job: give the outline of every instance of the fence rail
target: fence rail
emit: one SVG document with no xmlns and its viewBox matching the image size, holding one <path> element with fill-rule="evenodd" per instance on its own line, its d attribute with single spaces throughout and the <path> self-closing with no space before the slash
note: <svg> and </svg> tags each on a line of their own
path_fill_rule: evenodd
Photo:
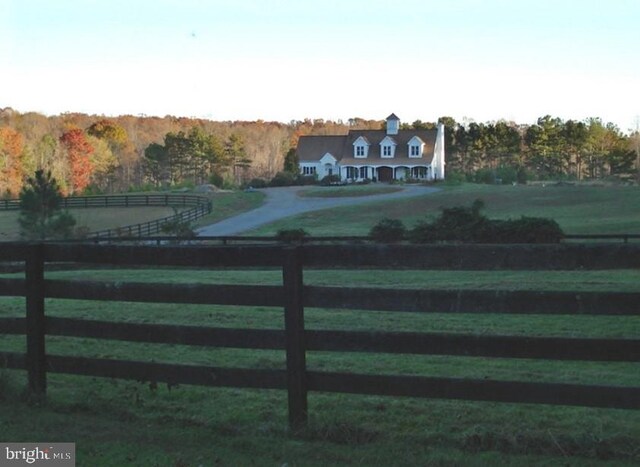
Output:
<svg viewBox="0 0 640 467">
<path fill-rule="evenodd" d="M 14 244 L 0 250 L 0 261 L 26 260 L 25 279 L 0 279 L 0 296 L 26 296 L 26 318 L 0 318 L 0 334 L 27 335 L 27 353 L 0 352 L 0 360 L 6 367 L 28 370 L 30 391 L 45 395 L 47 373 L 52 372 L 174 383 L 288 390 L 289 422 L 293 430 L 306 425 L 308 392 L 317 391 L 419 397 L 640 409 L 640 387 L 488 380 L 418 376 L 376 375 L 313 371 L 306 370 L 306 353 L 315 351 L 385 353 L 607 362 L 640 362 L 640 339 L 552 337 L 407 332 L 312 330 L 304 328 L 304 307 L 318 307 L 429 313 L 542 313 L 639 316 L 640 293 L 625 292 L 471 291 L 363 289 L 303 285 L 303 271 L 305 267 L 396 268 L 398 264 L 414 268 L 493 270 L 498 269 L 545 270 L 624 269 L 640 267 L 640 245 L 530 245 L 504 246 L 470 245 L 417 247 L 412 245 L 220 246 L 84 245 L 68 244 Z M 281 307 L 284 311 L 284 329 L 243 329 L 127 323 L 47 317 L 44 298 L 262 306 Z M 46 335 L 202 346 L 285 350 L 286 370 L 226 368 L 52 355 L 45 353 L 44 340 Z M 281 286 L 255 286 L 192 284 L 153 284 L 50 280 L 44 278 L 44 264 L 53 261 L 85 262 L 118 265 L 220 267 L 280 267 L 283 279 Z"/>
<path fill-rule="evenodd" d="M 226 245 L 237 245 L 262 243 L 266 244 L 283 243 L 298 244 L 302 245 L 324 243 L 371 243 L 375 241 L 369 236 L 306 236 L 293 240 L 284 240 L 276 236 L 266 236 L 233 235 L 229 236 L 200 236 L 181 239 L 192 244 L 204 242 Z M 629 243 L 635 240 L 640 240 L 640 234 L 566 234 L 563 240 L 564 243 L 573 243 L 586 240 L 593 242 L 616 242 Z M 116 242 L 128 242 L 140 240 L 140 235 L 134 236 L 120 235 L 109 237 L 98 237 L 89 239 L 95 243 Z M 164 242 L 175 241 L 177 237 L 169 236 L 156 236 L 151 239 L 143 239 L 147 241 L 155 241 L 158 245 Z M 87 240 L 71 240 L 77 242 L 84 242 Z"/>
<path fill-rule="evenodd" d="M 115 195 L 72 197 L 63 198 L 61 207 L 65 209 L 98 208 L 169 206 L 184 209 L 171 216 L 143 223 L 129 225 L 112 229 L 108 229 L 89 233 L 90 237 L 96 239 L 113 239 L 125 236 L 135 238 L 154 235 L 162 231 L 162 227 L 168 223 L 176 221 L 181 222 L 191 222 L 207 215 L 212 209 L 210 201 L 204 196 L 180 194 L 137 194 L 133 195 Z M 0 200 L 0 210 L 20 210 L 19 200 Z"/>
</svg>

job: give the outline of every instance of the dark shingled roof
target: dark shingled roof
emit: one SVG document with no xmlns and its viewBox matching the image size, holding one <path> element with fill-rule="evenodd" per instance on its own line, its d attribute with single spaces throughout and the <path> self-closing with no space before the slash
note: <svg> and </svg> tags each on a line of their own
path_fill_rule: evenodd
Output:
<svg viewBox="0 0 640 467">
<path fill-rule="evenodd" d="M 328 152 L 332 154 L 336 159 L 340 160 L 344 150 L 343 148 L 347 137 L 346 135 L 335 136 L 319 135 L 312 135 L 308 136 L 301 136 L 298 141 L 297 152 L 298 158 L 300 162 L 309 162 L 318 161 Z"/>
<path fill-rule="evenodd" d="M 351 130 L 348 135 L 338 136 L 300 136 L 297 149 L 299 162 L 318 162 L 328 151 L 343 165 L 364 165 L 377 164 L 400 165 L 430 165 L 433 159 L 437 130 L 433 130 L 400 130 L 396 135 L 389 135 L 397 144 L 394 158 L 382 158 L 380 144 L 387 135 L 385 130 Z M 409 157 L 408 143 L 415 136 L 419 137 L 425 143 L 422 158 Z M 367 158 L 354 158 L 353 144 L 360 137 L 366 138 L 370 144 Z"/>
</svg>

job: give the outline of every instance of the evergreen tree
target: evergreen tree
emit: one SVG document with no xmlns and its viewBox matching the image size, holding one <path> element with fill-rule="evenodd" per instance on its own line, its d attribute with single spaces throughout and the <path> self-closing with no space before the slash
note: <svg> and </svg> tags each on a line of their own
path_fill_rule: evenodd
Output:
<svg viewBox="0 0 640 467">
<path fill-rule="evenodd" d="M 284 171 L 297 175 L 300 171 L 299 167 L 299 163 L 297 155 L 296 148 L 291 148 L 286 154 L 284 160 Z"/>
<path fill-rule="evenodd" d="M 61 210 L 62 196 L 59 185 L 51 173 L 38 170 L 33 177 L 28 178 L 20 193 L 20 216 L 18 220 L 22 237 L 32 240 L 44 240 L 48 238 L 69 238 L 76 221 L 68 212 Z"/>
</svg>

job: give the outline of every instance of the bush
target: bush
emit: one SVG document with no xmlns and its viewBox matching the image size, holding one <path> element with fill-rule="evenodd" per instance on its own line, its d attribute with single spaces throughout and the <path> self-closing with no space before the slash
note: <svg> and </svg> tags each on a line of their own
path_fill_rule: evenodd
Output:
<svg viewBox="0 0 640 467">
<path fill-rule="evenodd" d="M 407 230 L 402 221 L 395 219 L 385 218 L 372 227 L 369 234 L 372 240 L 382 243 L 392 243 L 402 241 L 405 237 Z"/>
<path fill-rule="evenodd" d="M 295 184 L 305 186 L 312 185 L 316 185 L 318 182 L 317 175 L 298 175 L 295 180 Z"/>
<path fill-rule="evenodd" d="M 174 220 L 167 222 L 162 225 L 160 230 L 165 234 L 182 238 L 192 238 L 197 237 L 191 226 L 189 222 L 178 219 L 174 219 Z"/>
<path fill-rule="evenodd" d="M 259 178 L 254 178 L 248 183 L 248 187 L 257 188 L 255 189 L 266 188 L 267 184 L 266 180 Z"/>
<path fill-rule="evenodd" d="M 446 174 L 445 183 L 448 185 L 459 185 L 467 181 L 465 174 L 461 172 L 457 171 L 448 171 Z"/>
<path fill-rule="evenodd" d="M 472 179 L 475 183 L 488 184 L 503 184 L 526 183 L 526 172 L 522 169 L 511 166 L 499 166 L 497 169 L 485 168 L 480 169 L 475 172 Z M 524 179 L 524 182 L 519 181 Z"/>
<path fill-rule="evenodd" d="M 219 188 L 222 188 L 224 184 L 224 179 L 220 174 L 216 173 L 212 173 L 209 177 L 209 183 Z"/>
<path fill-rule="evenodd" d="M 277 232 L 276 237 L 279 241 L 288 243 L 301 242 L 304 238 L 308 236 L 308 233 L 304 229 L 300 228 L 298 229 L 282 229 Z"/>
<path fill-rule="evenodd" d="M 480 213 L 485 204 L 480 200 L 475 200 L 471 207 L 456 207 L 443 209 L 441 215 L 433 222 L 424 221 L 417 224 L 409 233 L 410 241 L 417 243 L 431 243 L 439 241 L 450 241 L 480 243 L 558 243 L 564 235 L 559 225 L 553 219 L 523 217 L 517 220 L 491 220 Z"/>
<path fill-rule="evenodd" d="M 290 186 L 294 185 L 295 181 L 294 175 L 289 172 L 278 172 L 272 179 L 269 184 L 272 187 L 277 187 Z"/>
<path fill-rule="evenodd" d="M 333 175 L 328 175 L 322 178 L 320 182 L 321 186 L 328 186 L 337 184 L 341 184 L 342 182 L 340 175 L 336 174 L 331 174 Z"/>
</svg>

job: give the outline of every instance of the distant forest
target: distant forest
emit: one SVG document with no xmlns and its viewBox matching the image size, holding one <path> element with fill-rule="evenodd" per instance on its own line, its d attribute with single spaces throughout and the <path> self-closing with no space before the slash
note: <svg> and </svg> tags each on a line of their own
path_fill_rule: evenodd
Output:
<svg viewBox="0 0 640 467">
<path fill-rule="evenodd" d="M 51 172 L 66 194 L 112 192 L 185 186 L 209 183 L 231 187 L 240 186 L 255 178 L 268 180 L 283 170 L 296 171 L 295 148 L 300 135 L 346 134 L 350 129 L 381 129 L 385 121 L 354 118 L 347 121 L 305 120 L 286 123 L 258 121 L 221 121 L 175 117 L 124 116 L 109 118 L 102 116 L 71 113 L 48 117 L 35 112 L 21 113 L 6 107 L 0 111 L 0 196 L 16 197 L 26 178 L 39 169 Z M 625 134 L 614 125 L 594 118 L 585 121 L 563 120 L 545 115 L 532 125 L 504 121 L 462 124 L 449 117 L 439 118 L 445 125 L 447 177 L 482 182 L 542 179 L 598 179 L 602 178 L 635 179 L 639 173 L 640 133 Z M 403 124 L 403 128 L 434 128 L 437 122 L 417 122 Z"/>
</svg>

